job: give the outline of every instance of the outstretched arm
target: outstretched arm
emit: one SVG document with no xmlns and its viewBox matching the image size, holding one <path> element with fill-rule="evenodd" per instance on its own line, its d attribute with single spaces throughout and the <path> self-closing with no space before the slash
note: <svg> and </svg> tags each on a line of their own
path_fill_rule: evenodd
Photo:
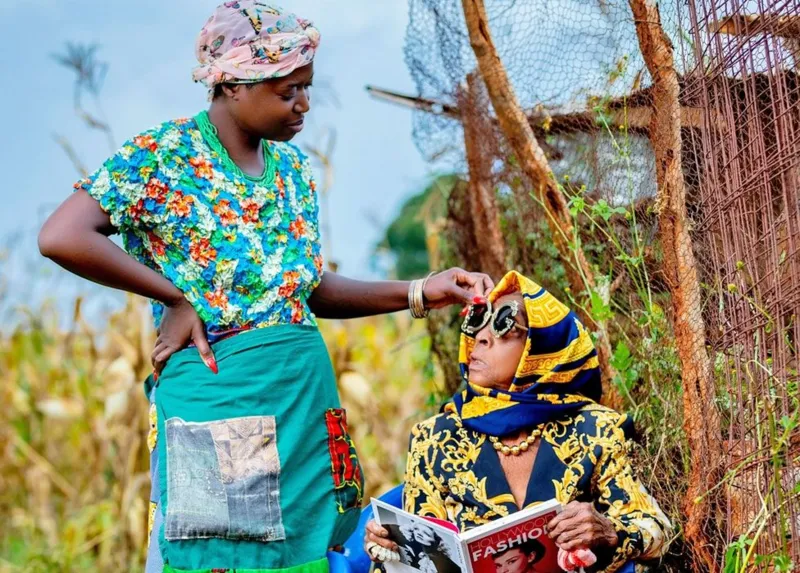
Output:
<svg viewBox="0 0 800 573">
<path fill-rule="evenodd" d="M 326 272 L 323 276 L 322 280 L 309 299 L 310 309 L 321 318 L 352 318 L 383 314 L 409 309 L 408 296 L 410 281 L 360 281 L 347 278 L 331 272 Z M 484 297 L 490 292 L 494 285 L 490 277 L 482 273 L 470 273 L 456 267 L 429 277 L 423 293 L 426 308 L 439 308 L 454 304 L 472 304 L 476 297 Z"/>
</svg>

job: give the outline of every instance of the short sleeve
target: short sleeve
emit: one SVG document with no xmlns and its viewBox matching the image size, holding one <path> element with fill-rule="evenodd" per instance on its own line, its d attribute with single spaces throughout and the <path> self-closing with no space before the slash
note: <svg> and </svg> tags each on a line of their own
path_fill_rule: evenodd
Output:
<svg viewBox="0 0 800 573">
<path fill-rule="evenodd" d="M 166 182 L 159 177 L 157 153 L 158 143 L 154 132 L 146 132 L 125 143 L 120 150 L 111 157 L 97 170 L 88 177 L 77 182 L 74 186 L 76 191 L 84 190 L 99 203 L 104 212 L 108 214 L 114 227 L 120 230 L 152 226 L 164 217 L 169 188 Z"/>
</svg>

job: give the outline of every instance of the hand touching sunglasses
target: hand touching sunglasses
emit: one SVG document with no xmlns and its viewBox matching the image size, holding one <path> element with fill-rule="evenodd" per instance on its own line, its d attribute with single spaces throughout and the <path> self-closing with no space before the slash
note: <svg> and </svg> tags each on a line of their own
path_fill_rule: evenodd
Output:
<svg viewBox="0 0 800 573">
<path fill-rule="evenodd" d="M 461 326 L 461 330 L 465 335 L 474 336 L 489 324 L 493 337 L 501 338 L 516 328 L 524 331 L 528 329 L 514 319 L 520 313 L 520 305 L 518 301 L 511 301 L 503 304 L 495 309 L 488 299 L 485 304 L 474 304 L 468 307 L 467 313 Z"/>
</svg>

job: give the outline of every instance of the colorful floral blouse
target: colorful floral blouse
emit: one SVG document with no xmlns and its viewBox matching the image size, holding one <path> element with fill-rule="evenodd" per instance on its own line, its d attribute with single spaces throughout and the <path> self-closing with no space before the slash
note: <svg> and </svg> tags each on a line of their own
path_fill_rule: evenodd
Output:
<svg viewBox="0 0 800 573">
<path fill-rule="evenodd" d="M 671 524 L 656 502 L 634 475 L 625 434 L 626 417 L 600 405 L 590 405 L 573 418 L 545 424 L 529 482 L 523 508 L 555 498 L 564 505 L 574 500 L 593 503 L 616 527 L 620 543 L 613 553 L 599 555 L 601 566 L 606 573 L 615 571 L 628 560 L 660 558 L 666 551 Z M 411 436 L 404 490 L 404 508 L 411 513 L 451 521 L 464 531 L 517 512 L 518 508 L 494 447 L 486 436 L 464 428 L 457 414 L 447 412 L 415 426 Z"/>
<path fill-rule="evenodd" d="M 75 188 L 86 190 L 100 204 L 122 236 L 125 249 L 135 259 L 162 274 L 183 292 L 205 323 L 210 336 L 227 331 L 289 323 L 314 324 L 315 320 L 306 301 L 322 277 L 316 189 L 309 161 L 297 147 L 287 143 L 265 142 L 265 173 L 260 177 L 247 176 L 232 162 L 217 137 L 205 111 L 194 118 L 169 121 L 130 140 L 93 175 L 77 183 Z M 159 324 L 164 306 L 152 300 L 155 322 Z"/>
</svg>

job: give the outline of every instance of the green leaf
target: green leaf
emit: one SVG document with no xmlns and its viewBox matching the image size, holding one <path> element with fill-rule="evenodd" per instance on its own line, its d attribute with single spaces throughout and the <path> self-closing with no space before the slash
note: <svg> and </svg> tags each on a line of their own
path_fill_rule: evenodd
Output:
<svg viewBox="0 0 800 573">
<path fill-rule="evenodd" d="M 625 253 L 618 255 L 614 259 L 621 261 L 627 265 L 633 267 L 637 267 L 643 263 L 643 256 L 639 256 L 635 257 L 629 255 Z"/>
<path fill-rule="evenodd" d="M 787 573 L 794 570 L 794 563 L 789 555 L 783 554 L 773 555 L 773 565 L 776 572 Z"/>
<path fill-rule="evenodd" d="M 599 199 L 592 207 L 592 213 L 597 216 L 602 217 L 606 223 L 615 214 L 625 215 L 627 212 L 626 208 L 620 207 L 613 208 L 603 199 Z"/>
<path fill-rule="evenodd" d="M 740 561 L 742 560 L 745 547 L 741 537 L 729 544 L 725 554 L 725 559 L 723 573 L 740 573 Z"/>
<path fill-rule="evenodd" d="M 613 355 L 610 361 L 611 365 L 618 371 L 622 371 L 626 370 L 631 366 L 632 358 L 630 350 L 624 342 L 620 341 L 617 344 Z"/>
<path fill-rule="evenodd" d="M 592 316 L 598 321 L 604 321 L 610 318 L 612 314 L 609 303 L 608 305 L 597 292 L 593 291 L 591 295 Z"/>
<path fill-rule="evenodd" d="M 585 200 L 583 197 L 575 196 L 570 199 L 569 204 L 569 210 L 571 215 L 575 216 L 584 211 L 585 207 Z"/>
<path fill-rule="evenodd" d="M 608 222 L 612 214 L 612 209 L 604 199 L 601 199 L 593 205 L 591 209 L 593 214 L 603 218 L 605 222 Z"/>
<path fill-rule="evenodd" d="M 610 361 L 611 365 L 617 370 L 617 375 L 615 378 L 615 383 L 619 388 L 627 393 L 631 391 L 639 379 L 639 371 L 634 367 L 634 359 L 628 346 L 623 342 L 618 342 Z"/>
</svg>

